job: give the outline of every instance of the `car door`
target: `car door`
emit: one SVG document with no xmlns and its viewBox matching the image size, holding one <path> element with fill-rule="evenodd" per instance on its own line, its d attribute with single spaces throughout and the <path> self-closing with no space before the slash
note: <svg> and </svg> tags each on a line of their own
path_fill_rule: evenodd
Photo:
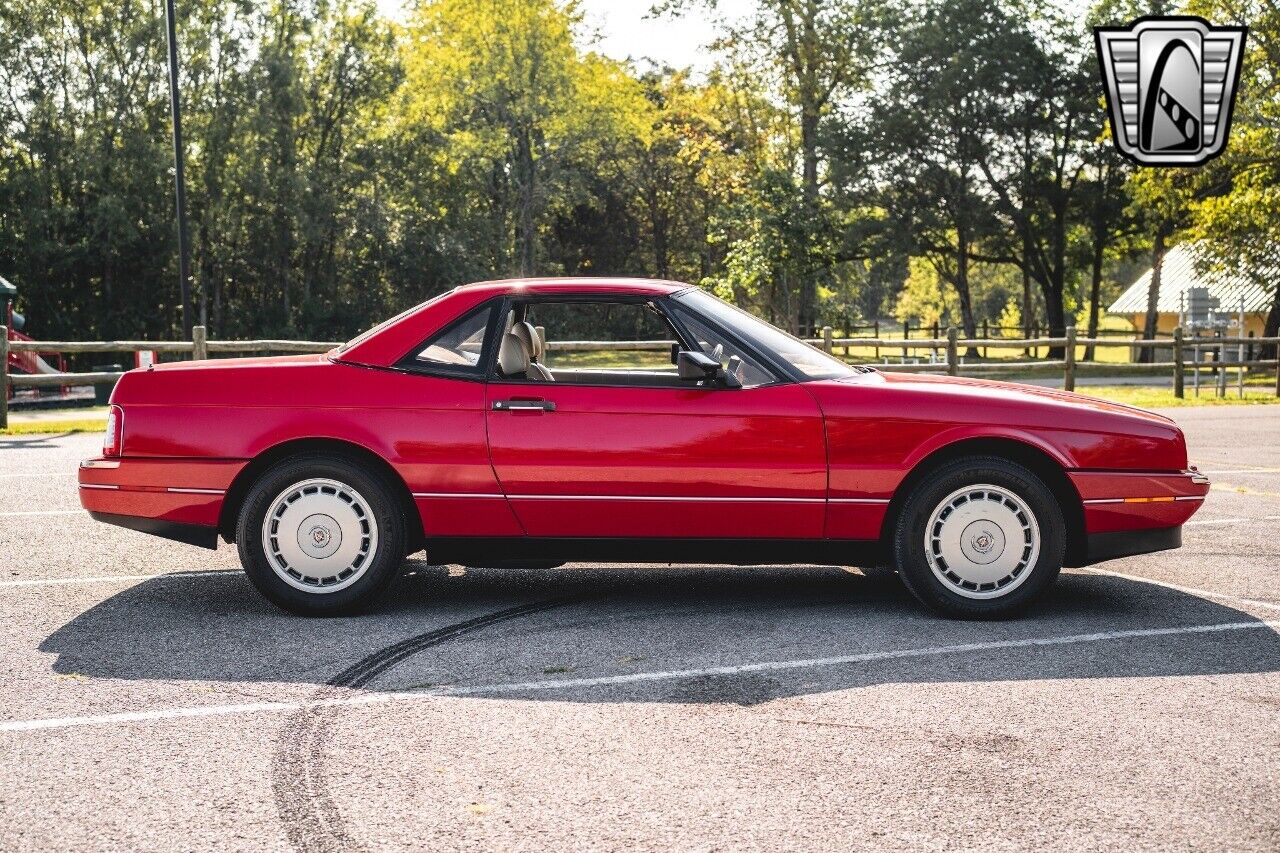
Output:
<svg viewBox="0 0 1280 853">
<path fill-rule="evenodd" d="M 821 538 L 823 532 L 827 472 L 822 416 L 813 398 L 798 384 L 782 382 L 757 363 L 740 357 L 733 367 L 748 380 L 735 389 L 680 381 L 670 363 L 677 332 L 651 302 L 637 300 L 585 298 L 515 303 L 506 321 L 509 328 L 540 326 L 530 353 L 534 366 L 492 377 L 486 389 L 490 456 L 499 481 L 527 535 L 542 537 L 741 538 Z M 593 355 L 557 345 L 572 339 L 606 340 L 613 348 Z M 620 349 L 630 345 L 651 347 L 647 350 Z M 718 353 L 727 362 L 736 356 Z"/>
</svg>

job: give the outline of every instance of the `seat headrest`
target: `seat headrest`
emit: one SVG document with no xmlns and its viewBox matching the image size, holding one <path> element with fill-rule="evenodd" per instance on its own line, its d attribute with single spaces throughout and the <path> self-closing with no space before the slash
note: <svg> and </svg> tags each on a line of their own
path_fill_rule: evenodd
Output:
<svg viewBox="0 0 1280 853">
<path fill-rule="evenodd" d="M 543 355 L 543 343 L 532 324 L 524 321 L 516 321 L 511 328 L 511 333 L 519 337 L 526 346 L 532 360 L 538 360 Z"/>
<path fill-rule="evenodd" d="M 514 333 L 505 333 L 501 339 L 498 355 L 498 369 L 505 376 L 525 376 L 529 368 L 530 362 L 530 352 L 524 341 Z"/>
</svg>

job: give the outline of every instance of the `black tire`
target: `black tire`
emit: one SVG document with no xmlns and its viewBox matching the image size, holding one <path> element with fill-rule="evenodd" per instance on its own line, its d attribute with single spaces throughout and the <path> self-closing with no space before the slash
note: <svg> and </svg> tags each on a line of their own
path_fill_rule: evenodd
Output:
<svg viewBox="0 0 1280 853">
<path fill-rule="evenodd" d="M 393 486 L 379 473 L 370 471 L 351 460 L 336 456 L 306 454 L 283 460 L 262 474 L 250 489 L 240 510 L 237 525 L 237 546 L 242 564 L 253 585 L 273 604 L 295 614 L 313 616 L 344 615 L 359 612 L 374 602 L 397 575 L 406 554 L 406 520 Z M 356 552 L 346 577 L 333 575 L 327 591 L 321 583 L 308 584 L 306 576 L 284 564 L 285 556 L 268 556 L 263 529 L 267 514 L 288 489 L 315 480 L 330 481 L 348 487 L 346 503 L 354 514 L 337 523 L 339 550 L 345 534 Z M 328 526 L 320 526 L 316 535 L 328 537 L 326 543 L 333 541 Z M 293 581 L 287 582 L 281 575 L 298 572 Z M 300 548 L 303 538 L 301 526 L 296 533 Z M 305 551 L 298 568 L 306 571 Z M 342 499 L 332 488 L 327 494 Z M 319 491 L 328 487 L 313 485 Z M 281 516 L 292 521 L 294 515 Z"/>
<path fill-rule="evenodd" d="M 893 554 L 900 578 L 912 594 L 925 605 L 945 616 L 966 619 L 996 619 L 1016 615 L 1037 600 L 1057 578 L 1063 563 L 1066 537 L 1062 509 L 1056 497 L 1038 476 L 1024 467 L 997 457 L 977 456 L 952 461 L 928 473 L 913 489 L 899 513 L 893 535 Z M 1018 562 L 1009 575 L 990 583 L 976 583 L 953 572 L 941 556 L 941 544 L 934 546 L 933 566 L 926 551 L 925 532 L 935 511 L 944 512 L 943 503 L 967 487 L 990 484 L 1015 495 L 1032 513 L 1039 536 L 1038 555 L 1033 559 L 1032 533 L 1027 533 L 1023 552 L 1010 552 Z M 978 493 L 972 507 L 962 507 L 980 515 L 983 495 Z M 988 538 L 975 538 L 983 531 L 980 527 L 968 542 L 991 546 Z M 942 530 L 945 516 L 935 521 L 935 533 Z M 1020 519 L 1016 509 L 1009 510 Z M 954 500 L 970 500 L 965 496 Z"/>
</svg>

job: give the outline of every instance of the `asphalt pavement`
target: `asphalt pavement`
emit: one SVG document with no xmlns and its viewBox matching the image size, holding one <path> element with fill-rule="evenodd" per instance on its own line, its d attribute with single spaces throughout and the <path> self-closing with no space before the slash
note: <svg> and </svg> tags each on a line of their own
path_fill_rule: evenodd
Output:
<svg viewBox="0 0 1280 853">
<path fill-rule="evenodd" d="M 310 620 L 281 614 L 260 598 L 240 572 L 233 547 L 203 550 L 96 523 L 77 508 L 75 462 L 96 452 L 97 435 L 0 438 L 0 850 L 154 849 L 803 850 L 862 849 L 1277 850 L 1280 833 L 1280 406 L 1175 409 L 1197 463 L 1215 482 L 1206 506 L 1185 529 L 1184 548 L 1066 572 L 1046 600 L 1023 619 L 996 623 L 947 622 L 920 610 L 895 580 L 837 567 L 697 567 L 576 565 L 553 571 L 476 570 L 414 561 L 376 612 L 353 618 Z"/>
</svg>

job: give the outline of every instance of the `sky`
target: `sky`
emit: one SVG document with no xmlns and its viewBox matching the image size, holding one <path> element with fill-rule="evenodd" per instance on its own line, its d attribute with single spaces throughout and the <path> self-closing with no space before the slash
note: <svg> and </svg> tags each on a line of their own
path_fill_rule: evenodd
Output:
<svg viewBox="0 0 1280 853">
<path fill-rule="evenodd" d="M 715 17 L 701 3 L 689 2 L 690 9 L 681 17 L 651 17 L 648 12 L 657 0 L 579 0 L 588 30 L 596 32 L 597 41 L 590 47 L 614 59 L 650 60 L 659 65 L 669 65 L 676 68 L 691 67 L 696 71 L 706 71 L 712 66 L 714 57 L 705 47 L 716 35 Z M 716 14 L 732 20 L 742 20 L 756 8 L 756 0 L 718 0 Z M 409 0 L 377 0 L 383 15 L 403 19 L 403 6 Z M 1069 11 L 1083 15 L 1091 0 L 1060 0 L 1058 5 Z"/>
<path fill-rule="evenodd" d="M 705 70 L 711 66 L 713 57 L 704 47 L 716 36 L 713 17 L 703 6 L 696 5 L 681 18 L 664 17 L 651 19 L 648 13 L 655 0 L 581 0 L 580 5 L 588 29 L 596 32 L 598 39 L 591 47 L 604 55 L 617 59 L 653 60 L 656 64 Z M 755 7 L 755 0 L 718 0 L 718 14 L 737 19 L 749 14 Z M 401 19 L 404 0 L 378 0 L 379 7 L 384 15 Z"/>
<path fill-rule="evenodd" d="M 703 6 L 691 4 L 692 8 L 679 18 L 668 16 L 653 18 L 648 14 L 654 0 L 582 0 L 585 23 L 599 32 L 599 39 L 594 48 L 608 57 L 618 59 L 647 59 L 674 67 L 691 66 L 697 70 L 707 70 L 714 56 L 704 47 L 715 38 L 716 30 L 713 18 Z M 719 0 L 717 13 L 733 19 L 745 18 L 755 7 L 755 0 Z"/>
</svg>

